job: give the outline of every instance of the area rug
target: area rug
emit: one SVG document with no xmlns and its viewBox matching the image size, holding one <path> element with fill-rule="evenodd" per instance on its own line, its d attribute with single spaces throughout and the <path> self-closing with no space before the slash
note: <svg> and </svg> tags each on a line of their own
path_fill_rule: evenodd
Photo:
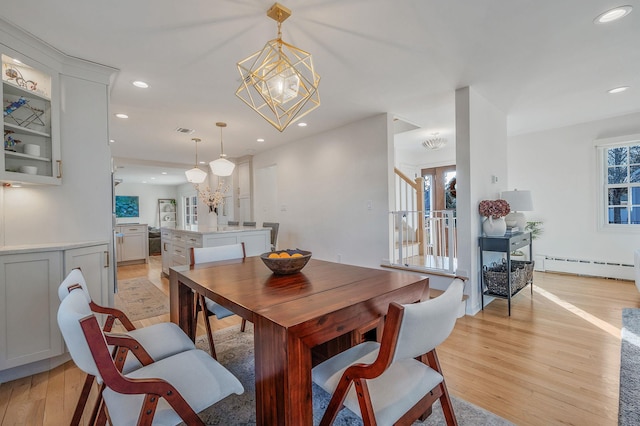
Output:
<svg viewBox="0 0 640 426">
<path fill-rule="evenodd" d="M 620 380 L 619 405 L 619 425 L 623 426 L 640 425 L 640 309 L 624 308 L 622 314 L 621 351 Z"/>
<path fill-rule="evenodd" d="M 142 277 L 128 279 L 118 280 L 118 291 L 114 297 L 115 307 L 124 311 L 131 321 L 135 321 L 169 313 L 169 298 L 162 291 L 146 278 Z"/>
<path fill-rule="evenodd" d="M 206 425 L 255 425 L 255 386 L 253 344 L 253 330 L 251 325 L 247 323 L 247 331 L 239 332 L 239 326 L 233 326 L 214 333 L 214 339 L 219 362 L 232 372 L 241 382 L 246 390 L 241 396 L 233 394 L 199 414 Z M 484 425 L 494 426 L 511 425 L 513 424 L 483 409 L 456 397 L 452 396 L 454 409 L 459 425 L 473 426 Z M 313 404 L 314 426 L 319 423 L 331 396 L 314 384 L 313 389 Z M 446 424 L 438 401 L 433 408 L 433 412 L 425 422 L 416 422 L 415 425 L 424 425 L 433 426 Z M 362 421 L 346 409 L 341 412 L 333 425 L 340 426 L 362 425 Z M 208 352 L 208 346 L 205 335 L 196 339 L 197 347 Z"/>
</svg>

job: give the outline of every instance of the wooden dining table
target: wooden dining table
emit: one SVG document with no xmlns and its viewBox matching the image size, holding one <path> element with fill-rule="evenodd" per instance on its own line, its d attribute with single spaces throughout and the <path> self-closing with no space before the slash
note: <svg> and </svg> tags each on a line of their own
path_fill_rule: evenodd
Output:
<svg viewBox="0 0 640 426">
<path fill-rule="evenodd" d="M 384 317 L 390 302 L 411 303 L 429 298 L 428 277 L 389 270 L 376 269 L 311 259 L 302 271 L 291 275 L 274 275 L 258 256 L 242 259 L 170 268 L 170 316 L 186 333 L 195 339 L 195 325 L 193 321 L 193 289 L 225 307 L 254 324 L 256 419 L 257 425 L 313 425 L 311 383 L 312 355 L 313 349 L 322 348 L 320 356 L 331 356 L 333 352 L 342 350 L 354 340 L 349 335 Z"/>
</svg>

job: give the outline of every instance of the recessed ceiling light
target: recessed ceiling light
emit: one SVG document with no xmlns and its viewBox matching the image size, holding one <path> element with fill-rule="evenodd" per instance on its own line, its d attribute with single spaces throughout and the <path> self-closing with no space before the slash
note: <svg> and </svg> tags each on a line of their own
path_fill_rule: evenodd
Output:
<svg viewBox="0 0 640 426">
<path fill-rule="evenodd" d="M 139 81 L 134 81 L 132 84 L 137 87 L 140 88 L 148 88 L 149 86 L 146 82 L 137 80 Z"/>
<path fill-rule="evenodd" d="M 594 19 L 594 23 L 608 23 L 620 19 L 629 14 L 632 10 L 632 6 L 628 5 L 620 6 L 613 9 L 607 11 L 601 14 Z"/>
<path fill-rule="evenodd" d="M 207 162 L 205 161 L 199 161 L 199 164 L 207 164 Z"/>
<path fill-rule="evenodd" d="M 259 138 L 258 137 L 257 142 L 261 143 L 265 141 L 263 138 Z"/>
<path fill-rule="evenodd" d="M 114 115 L 118 118 L 125 119 L 129 118 L 127 114 L 121 113 L 117 113 Z"/>
<path fill-rule="evenodd" d="M 142 181 L 143 184 L 146 184 L 148 182 L 146 181 Z"/>
<path fill-rule="evenodd" d="M 169 174 L 165 171 L 161 172 L 162 175 L 166 175 Z"/>
<path fill-rule="evenodd" d="M 619 87 L 613 88 L 607 91 L 608 93 L 613 94 L 620 93 L 625 91 L 629 89 L 629 86 L 623 86 Z"/>
<path fill-rule="evenodd" d="M 116 141 L 114 139 L 110 139 L 109 142 L 109 143 L 113 143 Z"/>
<path fill-rule="evenodd" d="M 301 127 L 306 127 L 307 125 L 307 123 L 303 122 L 298 123 L 298 126 Z"/>
<path fill-rule="evenodd" d="M 153 180 L 157 179 L 154 177 L 149 178 L 152 180 Z"/>
</svg>

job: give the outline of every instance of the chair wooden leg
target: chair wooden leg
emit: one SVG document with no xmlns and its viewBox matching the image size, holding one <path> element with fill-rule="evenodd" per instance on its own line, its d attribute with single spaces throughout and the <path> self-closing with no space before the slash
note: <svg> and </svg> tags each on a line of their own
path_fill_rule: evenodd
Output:
<svg viewBox="0 0 640 426">
<path fill-rule="evenodd" d="M 99 388 L 98 395 L 98 399 L 94 408 L 88 425 L 99 426 L 104 426 L 107 424 L 107 420 L 106 407 L 102 398 L 102 393 L 105 387 L 103 383 Z"/>
<path fill-rule="evenodd" d="M 452 402 L 447 388 L 445 378 L 439 385 L 443 394 L 439 397 L 442 409 L 446 422 L 448 426 L 457 426 L 457 420 L 455 414 L 453 410 Z M 439 362 L 435 349 L 426 354 L 428 362 L 431 368 L 437 371 L 442 375 L 442 371 Z"/>
<path fill-rule="evenodd" d="M 245 332 L 246 324 L 246 320 L 244 319 L 243 318 L 241 322 L 241 326 L 240 330 L 241 332 Z"/>
<path fill-rule="evenodd" d="M 217 355 L 215 349 L 214 341 L 213 339 L 211 327 L 208 316 L 205 311 L 204 308 L 206 306 L 205 301 L 205 297 L 202 295 L 200 295 L 200 303 L 203 308 L 203 317 L 205 322 L 205 327 L 207 332 L 207 336 L 209 344 L 211 356 L 215 359 L 217 359 Z"/>
<path fill-rule="evenodd" d="M 91 375 L 87 375 L 83 386 L 70 424 L 73 426 L 79 425 L 93 384 L 95 376 Z"/>
</svg>

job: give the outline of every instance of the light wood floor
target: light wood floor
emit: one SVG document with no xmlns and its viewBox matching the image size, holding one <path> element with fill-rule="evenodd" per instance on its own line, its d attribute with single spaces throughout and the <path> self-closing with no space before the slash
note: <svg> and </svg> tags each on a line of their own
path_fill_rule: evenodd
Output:
<svg viewBox="0 0 640 426">
<path fill-rule="evenodd" d="M 640 307 L 640 295 L 632 282 L 535 272 L 533 297 L 527 289 L 512 300 L 512 317 L 507 316 L 506 300 L 496 300 L 476 316 L 459 318 L 451 337 L 437 350 L 451 393 L 497 414 L 519 425 L 617 425 L 621 313 L 623 307 Z M 0 425 L 61 425 L 69 422 L 83 378 L 81 372 L 70 362 L 51 371 L 0 385 Z M 120 279 L 145 275 L 168 294 L 168 282 L 159 275 L 159 258 L 153 258 L 150 264 L 122 267 L 117 270 Z M 218 329 L 240 322 L 236 316 L 221 321 L 211 320 L 212 326 Z M 167 315 L 140 321 L 137 325 L 147 325 L 169 319 Z M 200 323 L 199 334 L 204 334 L 204 327 Z"/>
</svg>

